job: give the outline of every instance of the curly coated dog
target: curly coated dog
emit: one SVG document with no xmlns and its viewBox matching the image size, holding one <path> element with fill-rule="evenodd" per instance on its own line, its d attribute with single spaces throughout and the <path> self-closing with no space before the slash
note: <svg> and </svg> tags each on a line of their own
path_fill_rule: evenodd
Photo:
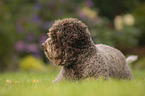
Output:
<svg viewBox="0 0 145 96">
<path fill-rule="evenodd" d="M 63 66 L 58 76 L 56 77 L 55 82 L 60 81 L 66 79 L 74 80 L 83 79 L 89 77 L 96 78 L 101 77 L 107 79 L 110 77 L 121 79 L 131 79 L 132 77 L 132 73 L 127 63 L 125 56 L 118 50 L 109 46 L 101 44 L 95 45 L 91 38 L 90 33 L 87 26 L 79 20 L 74 18 L 65 18 L 67 19 L 59 20 L 55 21 L 54 25 L 49 29 L 49 33 L 48 34 L 50 38 L 47 39 L 42 45 L 44 49 L 46 56 L 51 60 L 52 60 L 55 65 L 58 65 Z"/>
</svg>

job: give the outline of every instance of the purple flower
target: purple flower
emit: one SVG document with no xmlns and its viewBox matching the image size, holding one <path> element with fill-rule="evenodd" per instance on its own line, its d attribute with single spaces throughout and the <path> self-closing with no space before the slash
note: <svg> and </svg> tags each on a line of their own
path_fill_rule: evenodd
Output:
<svg viewBox="0 0 145 96">
<path fill-rule="evenodd" d="M 18 52 L 21 52 L 25 50 L 25 45 L 27 44 L 23 43 L 25 42 L 19 41 L 15 43 L 15 47 Z"/>
<path fill-rule="evenodd" d="M 41 57 L 42 54 L 41 53 L 39 49 L 39 46 L 36 44 L 35 43 L 27 44 L 24 42 L 20 41 L 15 43 L 15 47 L 18 52 L 25 52 L 30 53 L 36 56 L 37 57 Z"/>
<path fill-rule="evenodd" d="M 37 44 L 33 43 L 32 44 L 28 44 L 26 47 L 26 51 L 29 52 L 30 52 L 34 53 L 39 51 Z"/>
</svg>

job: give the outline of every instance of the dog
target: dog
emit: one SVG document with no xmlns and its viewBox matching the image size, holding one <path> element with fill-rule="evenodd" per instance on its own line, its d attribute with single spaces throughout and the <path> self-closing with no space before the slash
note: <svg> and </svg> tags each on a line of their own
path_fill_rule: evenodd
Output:
<svg viewBox="0 0 145 96">
<path fill-rule="evenodd" d="M 55 79 L 54 82 L 58 82 L 64 80 L 77 80 L 84 79 L 90 77 L 92 78 L 96 78 L 100 77 L 106 79 L 110 78 L 125 79 L 131 79 L 132 77 L 132 73 L 130 68 L 129 67 L 125 57 L 120 51 L 114 48 L 107 45 L 101 44 L 99 44 L 95 45 L 90 35 L 90 33 L 87 26 L 81 21 L 75 18 L 66 18 L 64 19 L 55 21 L 55 22 L 51 28 L 50 27 L 48 35 L 49 37 L 42 45 L 42 46 L 46 55 L 49 59 L 53 61 L 54 64 L 58 66 L 62 66 L 62 68 L 59 74 Z"/>
</svg>

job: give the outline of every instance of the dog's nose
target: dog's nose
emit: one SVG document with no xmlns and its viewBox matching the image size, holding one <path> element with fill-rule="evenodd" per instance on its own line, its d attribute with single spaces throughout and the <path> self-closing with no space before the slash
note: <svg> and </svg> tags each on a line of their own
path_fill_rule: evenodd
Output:
<svg viewBox="0 0 145 96">
<path fill-rule="evenodd" d="M 42 48 L 46 47 L 45 46 L 44 42 L 42 45 Z"/>
</svg>

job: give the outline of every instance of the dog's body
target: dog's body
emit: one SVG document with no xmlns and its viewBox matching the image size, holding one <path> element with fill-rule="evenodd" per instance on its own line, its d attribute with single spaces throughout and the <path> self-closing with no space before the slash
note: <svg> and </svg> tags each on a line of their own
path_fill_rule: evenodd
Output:
<svg viewBox="0 0 145 96">
<path fill-rule="evenodd" d="M 55 80 L 58 81 L 68 78 L 66 79 L 73 79 L 71 80 L 79 79 L 83 79 L 89 77 L 93 77 L 97 78 L 98 76 L 105 77 L 107 79 L 109 77 L 111 77 L 119 79 L 130 79 L 132 78 L 132 74 L 130 69 L 123 54 L 118 50 L 106 45 L 98 44 L 100 45 L 96 45 L 97 53 L 92 56 L 88 58 L 80 57 L 80 58 L 84 59 L 81 61 L 85 61 L 85 62 L 77 64 L 70 64 L 73 66 L 63 66 L 61 70 L 61 71 L 58 76 Z M 89 60 L 84 60 L 87 59 Z"/>
<path fill-rule="evenodd" d="M 46 56 L 53 61 L 54 64 L 63 66 L 59 74 L 55 80 L 55 82 L 60 81 L 65 79 L 69 79 L 73 80 L 82 79 L 89 77 L 97 78 L 100 77 L 107 79 L 110 77 L 121 79 L 131 79 L 132 77 L 132 73 L 127 63 L 124 55 L 118 50 L 109 46 L 100 44 L 96 45 L 94 43 L 91 38 L 90 34 L 86 25 L 77 19 L 70 18 L 68 19 L 64 19 L 60 21 L 56 21 L 52 28 L 48 31 L 50 31 L 49 36 L 51 37 L 47 39 L 43 45 L 45 52 Z"/>
</svg>

